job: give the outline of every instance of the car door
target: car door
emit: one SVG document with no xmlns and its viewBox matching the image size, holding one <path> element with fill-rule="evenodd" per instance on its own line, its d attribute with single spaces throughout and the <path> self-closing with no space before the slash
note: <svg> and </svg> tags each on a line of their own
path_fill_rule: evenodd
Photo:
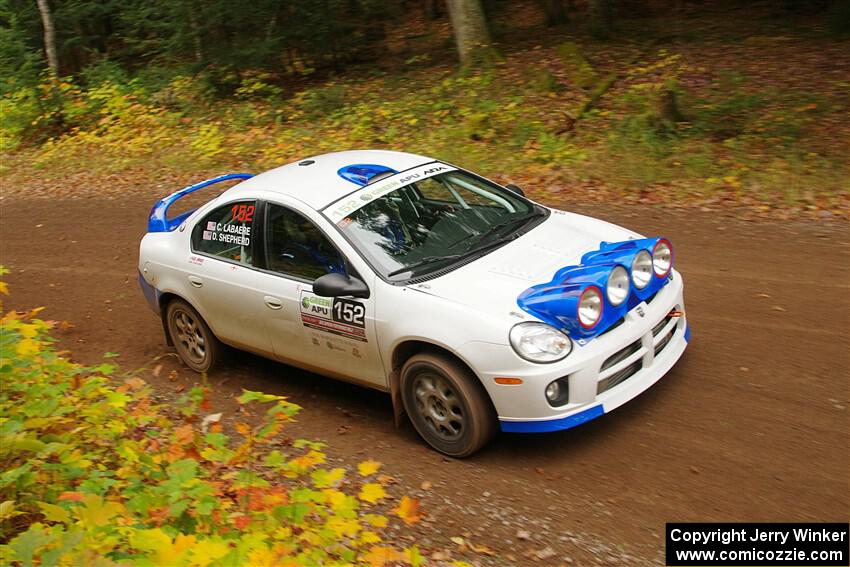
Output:
<svg viewBox="0 0 850 567">
<path fill-rule="evenodd" d="M 258 284 L 263 293 L 278 300 L 282 307 L 268 310 L 266 321 L 276 356 L 299 366 L 379 387 L 386 387 L 386 377 L 376 344 L 374 313 L 374 298 L 327 298 L 312 294 L 312 282 L 330 272 L 347 273 L 351 266 L 324 232 L 309 218 L 292 207 L 266 202 L 264 216 L 264 269 Z"/>
<path fill-rule="evenodd" d="M 192 253 L 187 264 L 188 298 L 198 309 L 216 336 L 226 343 L 251 351 L 263 354 L 273 354 L 273 346 L 264 326 L 265 305 L 263 295 L 256 290 L 258 272 L 253 269 L 254 257 L 258 246 L 256 236 L 256 202 L 252 200 L 240 200 L 227 203 L 217 207 L 205 215 L 194 225 L 191 236 Z"/>
</svg>

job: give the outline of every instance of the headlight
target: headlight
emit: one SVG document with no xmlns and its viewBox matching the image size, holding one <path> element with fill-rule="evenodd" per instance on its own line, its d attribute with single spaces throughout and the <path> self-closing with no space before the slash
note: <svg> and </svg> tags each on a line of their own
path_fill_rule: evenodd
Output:
<svg viewBox="0 0 850 567">
<path fill-rule="evenodd" d="M 653 263 L 655 274 L 660 278 L 665 277 L 669 272 L 672 265 L 672 260 L 673 256 L 672 247 L 669 241 L 661 238 L 656 244 L 653 250 Z"/>
<path fill-rule="evenodd" d="M 607 297 L 610 303 L 614 306 L 619 306 L 628 297 L 629 291 L 629 274 L 623 266 L 617 265 L 612 269 L 607 281 L 606 288 Z"/>
<path fill-rule="evenodd" d="M 571 352 L 572 344 L 569 337 L 552 326 L 543 323 L 531 322 L 524 322 L 516 325 L 512 328 L 509 335 L 510 343 L 519 356 L 531 362 L 544 363 L 556 362 L 564 358 Z"/>
<path fill-rule="evenodd" d="M 581 325 L 587 329 L 594 327 L 601 318 L 603 306 L 601 293 L 598 287 L 594 286 L 590 286 L 583 291 L 578 302 L 578 318 Z"/>
<path fill-rule="evenodd" d="M 646 287 L 651 280 L 653 268 L 653 258 L 647 250 L 640 250 L 635 256 L 631 267 L 632 281 L 637 289 L 642 289 Z"/>
</svg>

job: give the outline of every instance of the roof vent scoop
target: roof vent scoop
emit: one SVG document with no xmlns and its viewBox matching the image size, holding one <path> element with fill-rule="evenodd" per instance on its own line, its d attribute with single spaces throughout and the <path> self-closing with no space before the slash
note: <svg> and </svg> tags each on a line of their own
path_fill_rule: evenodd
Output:
<svg viewBox="0 0 850 567">
<path fill-rule="evenodd" d="M 387 173 L 393 174 L 398 173 L 396 170 L 382 165 L 372 164 L 352 164 L 339 169 L 337 173 L 343 178 L 359 186 L 365 186 L 376 176 L 386 177 Z"/>
</svg>

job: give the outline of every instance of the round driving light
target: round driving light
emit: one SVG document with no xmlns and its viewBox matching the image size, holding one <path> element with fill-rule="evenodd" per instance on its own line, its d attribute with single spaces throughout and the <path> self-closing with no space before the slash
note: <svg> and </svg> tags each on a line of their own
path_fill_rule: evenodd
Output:
<svg viewBox="0 0 850 567">
<path fill-rule="evenodd" d="M 583 328 L 589 329 L 595 326 L 601 318 L 603 306 L 601 292 L 597 286 L 590 286 L 583 291 L 580 297 L 578 305 L 578 319 Z"/>
<path fill-rule="evenodd" d="M 642 289 L 646 287 L 651 280 L 653 268 L 653 262 L 652 257 L 647 250 L 641 250 L 636 254 L 631 267 L 632 281 L 637 289 Z"/>
<path fill-rule="evenodd" d="M 657 277 L 662 278 L 668 274 L 671 268 L 673 256 L 672 247 L 669 241 L 662 239 L 656 243 L 652 254 L 654 270 Z"/>
<path fill-rule="evenodd" d="M 550 383 L 545 390 L 545 394 L 548 402 L 552 407 L 562 406 L 568 403 L 569 399 L 569 386 L 567 378 L 560 378 Z"/>
<path fill-rule="evenodd" d="M 610 303 L 614 306 L 620 306 L 629 294 L 629 274 L 623 266 L 618 265 L 613 268 L 607 280 L 606 291 L 607 297 Z"/>
</svg>

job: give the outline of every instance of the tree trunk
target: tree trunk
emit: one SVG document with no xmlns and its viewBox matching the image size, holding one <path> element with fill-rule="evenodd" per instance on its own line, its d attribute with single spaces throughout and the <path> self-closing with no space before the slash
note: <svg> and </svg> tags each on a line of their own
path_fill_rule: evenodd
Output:
<svg viewBox="0 0 850 567">
<path fill-rule="evenodd" d="M 38 8 L 42 19 L 44 34 L 44 47 L 51 78 L 55 79 L 59 76 L 58 61 L 55 40 L 55 31 L 51 12 L 47 0 L 37 0 Z"/>
<path fill-rule="evenodd" d="M 440 6 L 439 5 L 438 0 L 425 0 L 423 3 L 424 10 L 426 18 L 430 20 L 435 20 L 439 18 L 441 14 Z"/>
<path fill-rule="evenodd" d="M 193 48 L 195 62 L 200 65 L 204 60 L 204 55 L 201 30 L 200 27 L 197 14 L 196 7 L 191 0 L 186 2 L 185 6 Z"/>
<path fill-rule="evenodd" d="M 547 26 L 556 26 L 564 24 L 568 22 L 567 9 L 564 0 L 537 0 L 544 12 Z"/>
<path fill-rule="evenodd" d="M 486 21 L 480 0 L 448 0 L 447 3 L 452 24 L 460 60 L 462 66 L 474 66 L 483 62 L 487 51 L 491 50 L 490 43 L 490 37 Z"/>
<path fill-rule="evenodd" d="M 588 11 L 591 34 L 598 38 L 603 39 L 610 37 L 613 24 L 613 12 L 611 0 L 588 0 Z"/>
</svg>

